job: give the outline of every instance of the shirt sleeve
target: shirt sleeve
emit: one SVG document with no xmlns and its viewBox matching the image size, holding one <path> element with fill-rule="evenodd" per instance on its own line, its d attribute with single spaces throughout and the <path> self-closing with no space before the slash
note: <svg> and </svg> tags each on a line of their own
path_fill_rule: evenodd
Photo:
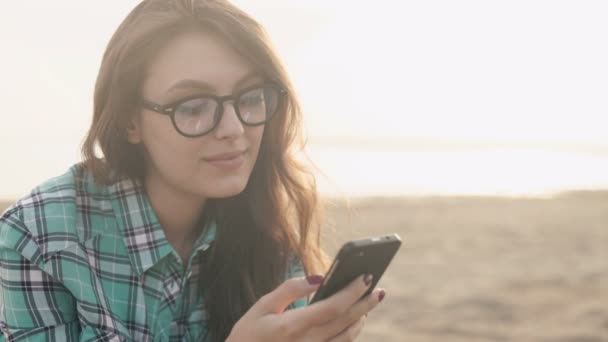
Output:
<svg viewBox="0 0 608 342">
<path fill-rule="evenodd" d="M 79 340 L 80 327 L 77 317 L 74 298 L 64 286 L 58 282 L 32 262 L 10 246 L 15 237 L 10 234 L 8 224 L 0 219 L 0 342 L 9 341 L 75 341 Z M 34 242 L 30 237 L 23 236 L 17 240 L 24 244 Z"/>
<path fill-rule="evenodd" d="M 288 267 L 286 279 L 297 277 L 302 277 L 306 276 L 303 266 L 299 258 L 294 256 L 292 257 Z M 308 305 L 308 297 L 303 297 L 296 300 L 289 305 L 287 309 L 288 310 Z"/>
</svg>

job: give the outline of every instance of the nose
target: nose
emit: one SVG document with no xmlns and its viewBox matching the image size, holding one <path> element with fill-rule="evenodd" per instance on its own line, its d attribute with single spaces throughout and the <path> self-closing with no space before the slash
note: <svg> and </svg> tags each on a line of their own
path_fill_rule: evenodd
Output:
<svg viewBox="0 0 608 342">
<path fill-rule="evenodd" d="M 215 134 L 216 138 L 221 139 L 234 139 L 244 134 L 244 127 L 237 115 L 233 103 L 226 102 L 223 106 L 223 114 L 218 125 L 215 130 Z"/>
</svg>

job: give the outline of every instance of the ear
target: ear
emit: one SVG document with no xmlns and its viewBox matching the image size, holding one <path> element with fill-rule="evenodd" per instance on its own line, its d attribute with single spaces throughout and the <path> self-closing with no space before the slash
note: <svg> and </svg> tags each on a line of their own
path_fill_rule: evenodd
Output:
<svg viewBox="0 0 608 342">
<path fill-rule="evenodd" d="M 140 117 L 137 115 L 133 115 L 131 118 L 127 127 L 127 140 L 132 144 L 138 144 L 142 142 L 141 126 L 138 119 Z"/>
</svg>

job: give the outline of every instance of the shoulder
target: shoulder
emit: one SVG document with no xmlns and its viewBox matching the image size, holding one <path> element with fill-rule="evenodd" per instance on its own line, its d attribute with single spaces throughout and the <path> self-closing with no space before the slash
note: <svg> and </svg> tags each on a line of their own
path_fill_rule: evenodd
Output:
<svg viewBox="0 0 608 342">
<path fill-rule="evenodd" d="M 47 180 L 35 188 L 27 195 L 19 200 L 5 211 L 0 218 L 0 247 L 15 250 L 31 261 L 38 264 L 40 258 L 49 253 L 67 248 L 73 244 L 81 242 L 91 237 L 93 229 L 92 221 L 111 215 L 112 208 L 104 187 L 96 184 L 91 174 L 86 170 L 82 164 L 76 164 L 63 174 Z"/>
</svg>

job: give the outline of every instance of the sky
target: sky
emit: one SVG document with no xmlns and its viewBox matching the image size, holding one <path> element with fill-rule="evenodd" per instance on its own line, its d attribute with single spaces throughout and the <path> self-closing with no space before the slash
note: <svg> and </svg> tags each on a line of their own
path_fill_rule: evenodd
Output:
<svg viewBox="0 0 608 342">
<path fill-rule="evenodd" d="M 422 150 L 504 148 L 557 150 L 593 154 L 594 158 L 608 158 L 608 19 L 608 1 L 405 1 L 377 0 L 373 2 L 355 1 L 238 0 L 233 2 L 262 22 L 269 32 L 292 77 L 304 108 L 307 135 L 313 146 L 342 146 L 346 148 L 374 147 L 382 152 L 396 148 Z M 13 198 L 21 195 L 43 180 L 63 172 L 79 159 L 79 146 L 90 123 L 93 87 L 102 54 L 112 33 L 126 15 L 140 1 L 124 0 L 85 1 L 73 0 L 10 2 L 0 14 L 0 39 L 3 43 L 0 59 L 0 98 L 2 102 L 0 137 L 1 173 L 0 198 Z M 336 179 L 347 171 L 325 163 Z M 332 159 L 320 152 L 312 155 L 324 160 Z M 423 178 L 411 178 L 412 183 L 423 182 Z"/>
</svg>

